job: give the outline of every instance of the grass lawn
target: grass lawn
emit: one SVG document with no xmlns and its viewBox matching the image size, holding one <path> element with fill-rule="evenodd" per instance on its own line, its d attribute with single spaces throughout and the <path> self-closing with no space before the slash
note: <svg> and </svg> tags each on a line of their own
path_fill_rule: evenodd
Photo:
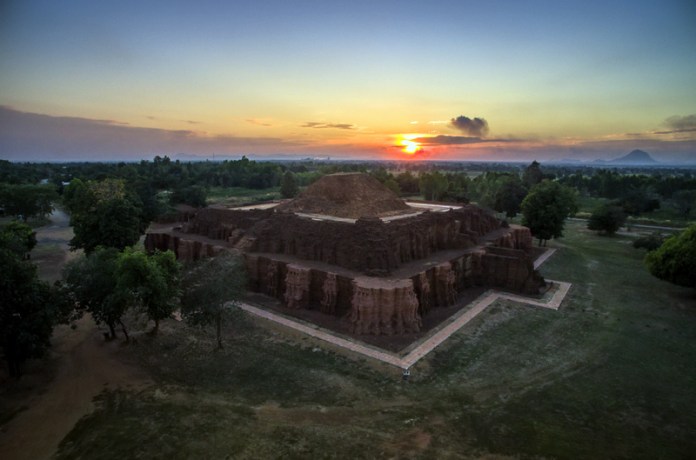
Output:
<svg viewBox="0 0 696 460">
<path fill-rule="evenodd" d="M 157 384 L 142 391 L 102 392 L 95 413 L 83 419 L 63 441 L 57 458 L 432 458 L 541 458 L 694 458 L 696 454 L 696 292 L 665 283 L 650 276 L 642 266 L 643 252 L 631 248 L 629 237 L 598 237 L 576 222 L 568 223 L 567 237 L 549 244 L 560 249 L 541 269 L 545 277 L 574 283 L 560 311 L 533 308 L 500 299 L 415 368 L 410 382 L 403 382 L 393 372 L 322 349 L 309 339 L 292 337 L 281 329 L 259 325 L 241 315 L 227 328 L 226 349 L 213 353 L 213 340 L 204 332 L 173 321 L 164 322 L 160 337 L 143 336 L 122 352 L 148 370 Z"/>
</svg>

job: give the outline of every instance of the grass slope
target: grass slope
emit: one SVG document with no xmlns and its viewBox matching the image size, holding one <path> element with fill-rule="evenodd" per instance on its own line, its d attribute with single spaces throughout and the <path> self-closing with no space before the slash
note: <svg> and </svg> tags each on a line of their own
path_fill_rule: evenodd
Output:
<svg viewBox="0 0 696 460">
<path fill-rule="evenodd" d="M 570 223 L 566 238 L 553 243 L 560 251 L 542 267 L 545 276 L 575 284 L 560 311 L 538 309 L 500 300 L 451 338 L 444 347 L 416 367 L 412 381 L 404 384 L 395 375 L 316 347 L 309 339 L 292 338 L 278 329 L 259 326 L 240 316 L 228 329 L 227 349 L 213 354 L 213 341 L 203 332 L 169 321 L 158 338 L 143 337 L 125 350 L 151 372 L 158 384 L 142 392 L 103 392 L 94 413 L 81 421 L 63 442 L 57 458 L 460 458 L 464 457 L 631 458 L 693 458 L 696 453 L 696 391 L 696 295 L 692 292 L 652 278 L 642 266 L 642 253 L 630 247 L 631 239 L 598 237 L 582 228 L 582 224 Z"/>
</svg>

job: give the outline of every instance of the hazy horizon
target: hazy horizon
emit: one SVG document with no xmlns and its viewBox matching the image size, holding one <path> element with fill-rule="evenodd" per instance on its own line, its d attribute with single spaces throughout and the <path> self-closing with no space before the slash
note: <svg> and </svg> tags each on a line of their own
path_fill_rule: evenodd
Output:
<svg viewBox="0 0 696 460">
<path fill-rule="evenodd" d="M 696 28 L 696 6 L 688 1 L 593 2 L 571 5 L 548 2 L 485 4 L 459 1 L 413 2 L 279 2 L 201 2 L 194 8 L 187 2 L 105 4 L 81 1 L 57 4 L 32 1 L 4 2 L 0 10 L 0 158 L 15 161 L 136 161 L 164 155 L 191 159 L 228 156 L 394 160 L 407 159 L 454 161 L 577 161 L 612 160 L 640 148 L 663 164 L 696 163 Z"/>
</svg>

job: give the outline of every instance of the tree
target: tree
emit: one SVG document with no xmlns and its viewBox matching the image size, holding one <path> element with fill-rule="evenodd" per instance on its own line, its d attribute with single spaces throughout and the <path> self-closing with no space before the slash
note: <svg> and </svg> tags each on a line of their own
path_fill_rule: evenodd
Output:
<svg viewBox="0 0 696 460">
<path fill-rule="evenodd" d="M 223 348 L 221 334 L 222 324 L 230 315 L 234 305 L 245 291 L 246 281 L 244 262 L 240 257 L 227 253 L 223 253 L 215 257 L 203 259 L 189 269 L 184 278 L 184 292 L 182 298 L 182 314 L 189 324 L 204 326 L 215 325 L 217 349 Z"/>
<path fill-rule="evenodd" d="M 577 211 L 575 191 L 556 182 L 545 180 L 533 187 L 523 201 L 521 206 L 523 214 L 523 225 L 528 226 L 533 234 L 539 241 L 540 246 L 551 238 L 562 237 L 565 219 Z"/>
<path fill-rule="evenodd" d="M 170 196 L 170 203 L 174 205 L 177 204 L 185 204 L 199 208 L 206 207 L 207 203 L 206 204 L 207 194 L 205 188 L 197 185 L 192 185 L 179 188 L 174 188 Z"/>
<path fill-rule="evenodd" d="M 627 217 L 622 207 L 612 204 L 603 204 L 593 211 L 588 221 L 587 228 L 608 235 L 613 235 L 625 222 Z"/>
<path fill-rule="evenodd" d="M 33 185 L 29 184 L 15 185 L 11 185 L 3 184 L 0 188 L 0 207 L 4 208 L 6 214 L 21 217 L 25 223 L 29 217 L 44 217 L 50 214 L 53 210 L 53 202 L 59 198 L 53 186 L 47 185 Z"/>
<path fill-rule="evenodd" d="M 120 250 L 137 242 L 147 226 L 147 222 L 144 216 L 140 199 L 122 180 L 107 179 L 99 182 L 91 181 L 87 183 L 77 180 L 73 180 L 66 190 L 64 196 L 64 200 L 71 215 L 71 223 L 75 235 L 70 244 L 72 249 L 83 248 L 87 254 L 93 251 L 99 246 L 112 247 Z"/>
<path fill-rule="evenodd" d="M 109 338 L 116 339 L 116 326 L 120 325 L 127 341 L 129 336 L 122 317 L 128 306 L 128 302 L 120 290 L 115 289 L 118 283 L 117 272 L 119 252 L 114 248 L 98 248 L 89 254 L 69 262 L 63 270 L 63 280 L 66 287 L 72 294 L 80 310 L 89 312 L 97 324 L 106 324 L 109 329 Z"/>
<path fill-rule="evenodd" d="M 543 180 L 544 176 L 539 163 L 537 161 L 533 161 L 524 171 L 522 180 L 525 185 L 530 188 L 539 183 Z"/>
<path fill-rule="evenodd" d="M 677 208 L 680 215 L 684 218 L 688 218 L 691 212 L 696 205 L 696 190 L 681 190 L 676 192 L 672 195 L 672 199 Z"/>
<path fill-rule="evenodd" d="M 50 286 L 38 278 L 35 266 L 25 260 L 25 255 L 36 242 L 26 238 L 25 225 L 5 226 L 0 232 L 0 304 L 0 343 L 12 377 L 20 378 L 23 363 L 28 359 L 42 356 L 50 344 L 49 340 L 58 317 L 54 309 Z"/>
<path fill-rule="evenodd" d="M 280 191 L 283 198 L 292 198 L 296 196 L 299 190 L 296 180 L 295 175 L 290 171 L 286 171 L 282 177 L 280 188 Z"/>
<path fill-rule="evenodd" d="M 29 252 L 37 245 L 36 234 L 32 228 L 25 224 L 17 221 L 13 221 L 3 226 L 0 232 L 0 246 L 12 252 L 21 259 L 27 259 Z"/>
<path fill-rule="evenodd" d="M 638 238 L 633 242 L 633 247 L 637 249 L 645 249 L 648 251 L 652 251 L 659 248 L 663 244 L 665 240 L 664 236 L 658 232 L 651 233 L 652 234 Z"/>
<path fill-rule="evenodd" d="M 443 199 L 447 192 L 449 187 L 449 182 L 446 176 L 438 171 L 421 175 L 419 182 L 420 191 L 426 200 L 434 200 L 439 201 Z"/>
<path fill-rule="evenodd" d="M 127 249 L 119 255 L 115 273 L 117 280 L 115 291 L 132 306 L 142 309 L 155 324 L 152 333 L 156 335 L 159 329 L 159 321 L 170 317 L 179 299 L 179 282 L 180 266 L 172 251 L 161 252 L 157 251 L 150 255 L 143 252 L 130 249 Z"/>
<path fill-rule="evenodd" d="M 499 212 L 505 212 L 507 218 L 515 217 L 521 211 L 521 204 L 527 194 L 527 190 L 522 183 L 517 175 L 502 178 L 495 193 L 495 198 L 494 209 Z"/>
<path fill-rule="evenodd" d="M 696 225 L 692 225 L 679 234 L 669 238 L 657 249 L 648 253 L 645 259 L 645 264 L 652 275 L 677 285 L 694 288 L 696 288 Z"/>
</svg>

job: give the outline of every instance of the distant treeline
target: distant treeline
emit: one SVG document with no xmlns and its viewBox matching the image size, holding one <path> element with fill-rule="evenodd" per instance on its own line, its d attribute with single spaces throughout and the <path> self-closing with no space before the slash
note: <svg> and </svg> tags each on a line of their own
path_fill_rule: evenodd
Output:
<svg viewBox="0 0 696 460">
<path fill-rule="evenodd" d="M 627 201 L 639 202 L 636 206 L 644 211 L 659 207 L 660 201 L 689 199 L 689 191 L 696 191 L 696 174 L 690 169 L 637 167 L 627 168 L 602 168 L 574 165 L 550 165 L 510 163 L 434 162 L 335 162 L 305 160 L 277 162 L 248 160 L 245 156 L 238 160 L 188 162 L 157 156 L 152 161 L 108 163 L 87 162 L 73 163 L 16 163 L 0 160 L 0 196 L 17 195 L 17 185 L 40 185 L 53 188 L 61 196 L 66 185 L 76 178 L 84 182 L 111 179 L 121 180 L 140 198 L 146 217 L 153 219 L 167 211 L 169 206 L 180 203 L 205 207 L 207 191 L 212 187 L 231 188 L 265 189 L 279 186 L 285 173 L 291 172 L 297 185 L 307 186 L 323 175 L 339 172 L 368 172 L 398 194 L 405 196 L 422 196 L 426 199 L 465 202 L 474 201 L 484 206 L 514 217 L 523 198 L 533 185 L 544 179 L 554 180 L 577 190 L 580 195 L 624 201 L 628 209 L 633 205 Z"/>
</svg>

